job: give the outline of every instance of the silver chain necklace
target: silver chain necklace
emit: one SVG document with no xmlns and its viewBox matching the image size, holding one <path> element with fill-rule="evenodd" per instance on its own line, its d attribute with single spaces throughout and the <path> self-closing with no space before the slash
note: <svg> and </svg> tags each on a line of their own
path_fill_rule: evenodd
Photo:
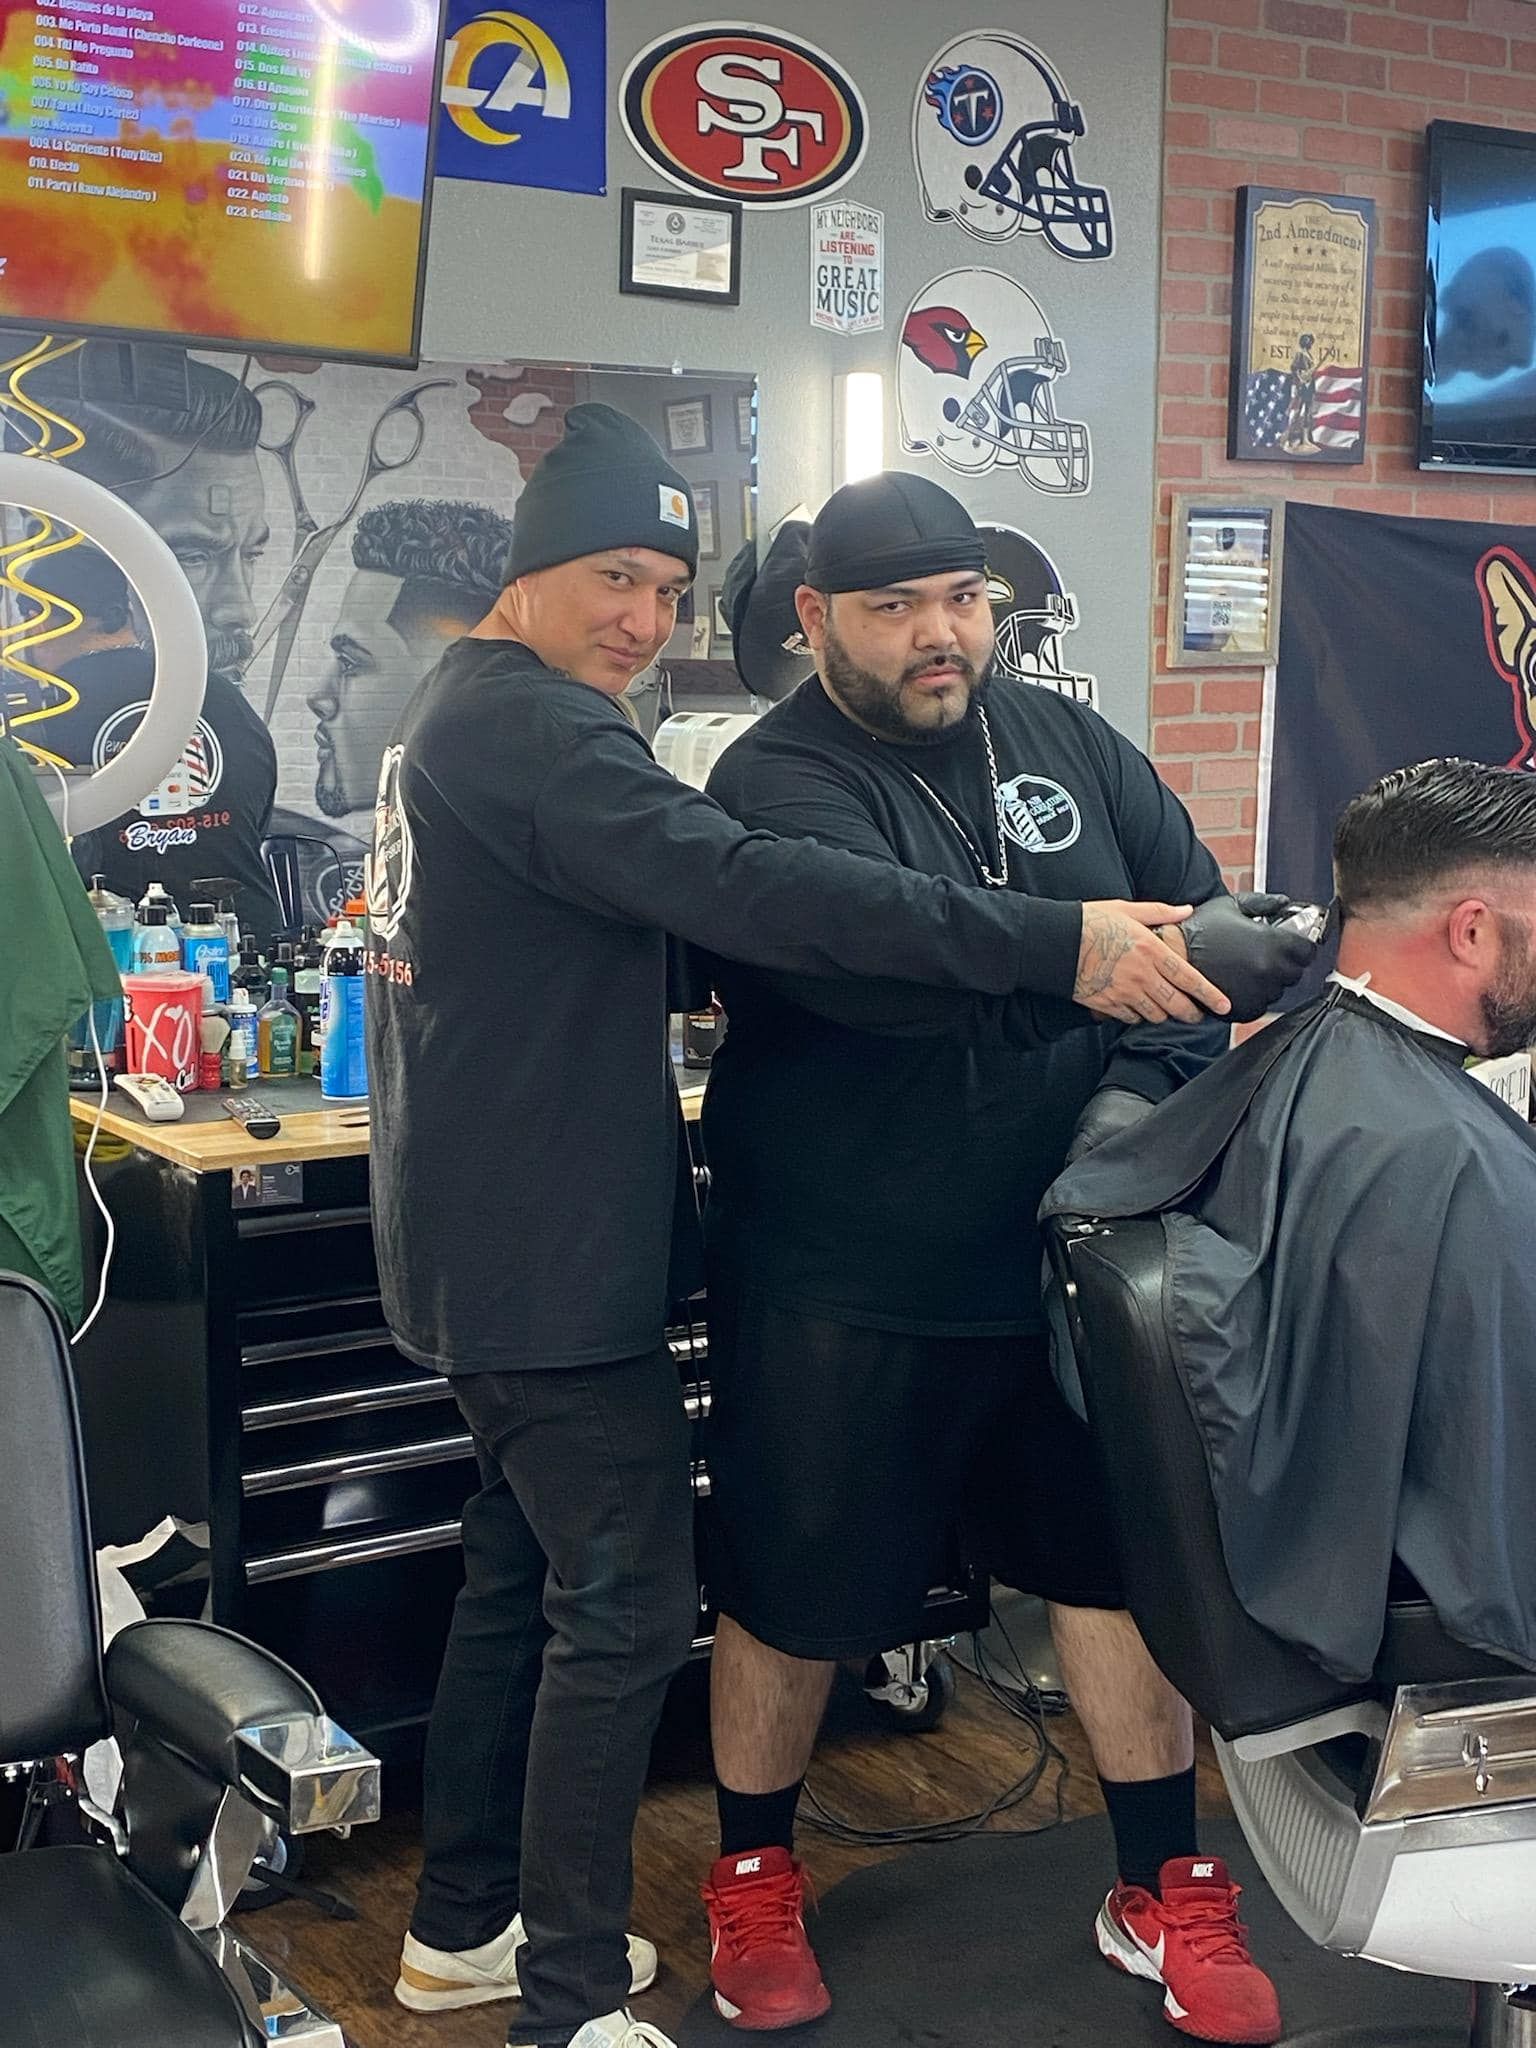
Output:
<svg viewBox="0 0 1536 2048">
<path fill-rule="evenodd" d="M 1010 875 L 1004 803 L 985 706 L 978 704 L 977 713 L 986 753 L 993 806 L 999 865 L 997 871 L 989 867 L 983 853 L 964 825 L 934 788 L 905 762 L 900 763 L 910 778 L 925 795 L 965 846 L 984 885 L 989 888 L 1008 887 Z"/>
</svg>

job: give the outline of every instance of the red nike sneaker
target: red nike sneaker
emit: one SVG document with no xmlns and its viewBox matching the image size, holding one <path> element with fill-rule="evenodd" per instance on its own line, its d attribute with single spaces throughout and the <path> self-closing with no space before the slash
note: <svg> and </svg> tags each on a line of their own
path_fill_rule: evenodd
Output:
<svg viewBox="0 0 1536 2048">
<path fill-rule="evenodd" d="M 701 1892 L 709 1911 L 712 1946 L 711 1973 L 716 2007 L 724 2019 L 742 2030 L 770 2031 L 799 2025 L 825 2014 L 832 2003 L 805 1931 L 803 1916 L 806 1877 L 803 1866 L 780 1846 L 719 1858 Z"/>
<path fill-rule="evenodd" d="M 1164 1987 L 1164 2015 L 1175 2028 L 1199 2039 L 1227 2044 L 1273 2044 L 1283 2032 L 1278 2000 L 1273 1984 L 1252 1959 L 1236 1908 L 1241 1889 L 1231 1883 L 1225 1863 L 1215 1858 L 1179 1858 L 1162 1865 L 1159 1898 L 1140 1887 L 1115 1886 L 1095 1922 L 1099 1951 L 1118 1969 Z"/>
</svg>

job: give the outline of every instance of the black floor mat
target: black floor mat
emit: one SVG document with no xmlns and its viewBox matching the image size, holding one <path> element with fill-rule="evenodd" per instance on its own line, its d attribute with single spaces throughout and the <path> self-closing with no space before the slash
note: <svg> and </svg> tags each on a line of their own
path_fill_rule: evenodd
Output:
<svg viewBox="0 0 1536 2048">
<path fill-rule="evenodd" d="M 896 1860 L 855 1874 L 830 1891 L 809 1926 L 835 2005 L 826 2019 L 781 2037 L 809 2048 L 1171 2048 L 1181 2038 L 1162 2017 L 1159 1988 L 1116 1972 L 1098 1956 L 1091 1927 L 1114 1864 L 1108 1823 L 1095 1818 L 1032 1837 L 987 1836 L 946 1846 L 914 1849 Z M 1285 1915 L 1260 1876 L 1234 1822 L 1203 1823 L 1201 1846 L 1226 1859 L 1244 1891 L 1241 1908 L 1255 1955 L 1277 1982 L 1287 2023 L 1286 2048 L 1466 2048 L 1471 2019 L 1466 1988 L 1345 1960 L 1316 1949 Z M 692 2010 L 679 2033 L 680 2048 L 743 2042 L 744 2036 L 720 2020 L 707 1997 Z M 814 1868 L 815 1836 L 803 1843 Z"/>
</svg>

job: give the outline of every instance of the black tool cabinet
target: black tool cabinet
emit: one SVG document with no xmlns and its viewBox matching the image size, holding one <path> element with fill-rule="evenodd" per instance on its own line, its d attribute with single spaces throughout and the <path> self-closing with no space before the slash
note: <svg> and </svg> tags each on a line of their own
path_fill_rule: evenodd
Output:
<svg viewBox="0 0 1536 2048">
<path fill-rule="evenodd" d="M 366 1153 L 306 1161 L 300 1205 L 241 1213 L 232 1208 L 230 1171 L 200 1171 L 160 1156 L 149 1131 L 138 1141 L 98 1142 L 95 1174 L 119 1232 L 106 1310 L 76 1355 L 97 1544 L 134 1544 L 169 1514 L 187 1526 L 193 1562 L 150 1595 L 155 1611 L 201 1612 L 260 1641 L 304 1672 L 345 1727 L 382 1752 L 420 1741 L 462 1572 L 458 1516 L 478 1481 L 469 1438 L 444 1380 L 398 1354 L 383 1323 L 370 1221 Z M 668 1337 L 693 1435 L 701 1582 L 697 1650 L 710 1644 L 707 1421 L 711 1395 L 702 1297 L 682 1307 Z M 959 1573 L 931 1598 L 931 1634 L 938 1638 L 978 1622 L 977 1588 Z M 86 1208 L 88 1240 L 100 1245 L 100 1221 Z"/>
</svg>

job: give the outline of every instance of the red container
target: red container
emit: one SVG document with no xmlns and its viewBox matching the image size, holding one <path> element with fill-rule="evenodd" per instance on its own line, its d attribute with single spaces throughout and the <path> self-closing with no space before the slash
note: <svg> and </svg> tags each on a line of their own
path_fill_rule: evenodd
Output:
<svg viewBox="0 0 1536 2048">
<path fill-rule="evenodd" d="M 198 1086 L 203 990 L 202 976 L 182 971 L 124 974 L 126 1072 L 156 1074 L 184 1093 Z"/>
</svg>

